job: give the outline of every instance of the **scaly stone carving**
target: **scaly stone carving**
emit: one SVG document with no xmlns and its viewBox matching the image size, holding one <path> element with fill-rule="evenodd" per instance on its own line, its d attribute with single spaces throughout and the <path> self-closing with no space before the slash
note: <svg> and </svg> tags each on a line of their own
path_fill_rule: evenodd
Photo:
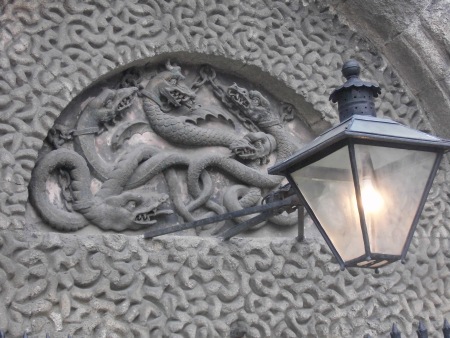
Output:
<svg viewBox="0 0 450 338">
<path fill-rule="evenodd" d="M 156 223 L 155 216 L 171 213 L 170 210 L 159 209 L 167 199 L 167 195 L 157 193 L 139 192 L 124 192 L 124 187 L 128 179 L 134 171 L 138 164 L 148 152 L 139 148 L 119 161 L 107 180 L 103 184 L 99 192 L 94 197 L 90 189 L 89 179 L 90 175 L 89 170 L 83 158 L 75 152 L 63 148 L 49 152 L 38 164 L 34 171 L 30 187 L 31 201 L 41 215 L 51 226 L 63 231 L 72 231 L 80 229 L 90 222 L 105 230 L 112 230 L 119 231 L 127 229 L 138 229 Z M 47 178 L 56 170 L 66 170 L 70 177 L 70 188 L 73 212 L 60 209 L 51 203 L 47 190 Z"/>
<path fill-rule="evenodd" d="M 98 156 L 95 150 L 95 136 L 107 129 L 107 124 L 112 122 L 121 117 L 120 115 L 132 104 L 137 88 L 131 87 L 116 90 L 108 89 L 104 89 L 99 96 L 91 100 L 83 111 L 78 121 L 74 135 L 74 142 L 75 150 L 81 153 L 87 160 L 93 175 L 103 180 L 108 178 L 109 167 L 107 163 Z"/>
<path fill-rule="evenodd" d="M 185 79 L 180 66 L 173 66 L 168 61 L 161 71 L 153 72 L 148 80 L 143 70 L 129 70 L 118 80 L 112 81 L 110 85 L 97 90 L 81 106 L 80 113 L 65 113 L 48 135 L 49 147 L 58 149 L 45 154 L 33 173 L 30 189 L 32 203 L 44 220 L 59 230 L 74 231 L 82 228 L 89 222 L 105 230 L 135 230 L 155 223 L 153 217 L 147 220 L 148 208 L 157 208 L 159 204 L 154 205 L 140 199 L 154 200 L 154 196 L 131 192 L 123 190 L 138 189 L 148 184 L 155 184 L 155 194 L 169 194 L 169 202 L 184 222 L 207 216 L 210 211 L 217 214 L 258 204 L 264 194 L 280 185 L 282 177 L 267 175 L 264 165 L 288 157 L 296 147 L 280 116 L 281 104 L 271 103 L 260 91 L 246 89 L 218 78 L 211 67 L 199 68 L 197 81 Z M 290 226 L 295 224 L 296 217 L 275 216 L 270 220 L 277 225 Z M 131 144 L 133 138 L 151 135 L 161 138 L 159 142 L 144 140 Z M 128 202 L 140 200 L 141 209 L 124 211 Z M 58 190 L 47 192 L 49 177 L 55 177 Z M 51 203 L 51 194 L 58 195 L 62 202 L 58 206 Z M 219 171 L 221 176 L 214 183 L 211 177 L 213 171 Z M 91 191 L 92 184 L 102 186 L 95 196 Z M 183 184 L 188 192 L 182 199 L 180 188 Z M 106 211 L 116 205 L 121 207 L 113 213 Z M 113 192 L 109 187 L 113 181 L 116 185 Z M 214 191 L 221 187 L 224 192 L 220 194 Z M 195 101 L 215 103 L 203 105 Z M 185 179 L 176 172 L 185 172 Z M 195 151 L 189 155 L 185 152 Z"/>
<path fill-rule="evenodd" d="M 267 74 L 272 75 L 281 98 L 294 104 L 288 91 L 294 91 L 311 103 L 317 113 L 310 112 L 304 117 L 316 132 L 326 128 L 319 120 L 336 121 L 337 116 L 328 101 L 328 95 L 341 79 L 340 67 L 343 56 L 357 55 L 365 66 L 366 76 L 377 80 L 385 90 L 381 101 L 380 112 L 412 127 L 427 131 L 431 127 L 410 93 L 399 89 L 397 76 L 368 40 L 352 31 L 329 8 L 329 2 L 274 1 L 270 6 L 260 0 L 250 3 L 236 1 L 225 4 L 213 1 L 205 5 L 195 1 L 179 3 L 169 1 L 162 6 L 155 2 L 137 3 L 131 2 L 117 3 L 90 1 L 77 3 L 42 0 L 32 3 L 22 0 L 7 2 L 1 15 L 0 42 L 4 47 L 0 52 L 0 62 L 3 70 L 0 76 L 0 103 L 1 155 L 4 160 L 0 174 L 2 183 L 0 227 L 23 228 L 28 195 L 27 188 L 42 142 L 62 110 L 73 98 L 96 80 L 114 69 L 166 53 L 198 53 L 184 58 L 195 63 L 198 55 L 208 56 L 211 63 L 224 65 L 224 61 L 213 56 L 219 55 L 227 59 L 232 69 L 241 71 L 247 79 L 257 75 L 260 82 L 271 83 Z M 432 230 L 430 225 L 441 221 L 448 235 L 448 226 L 435 215 L 448 211 L 447 186 L 436 195 L 440 202 L 434 202 L 435 211 L 428 222 L 424 222 L 426 229 L 422 235 L 427 236 Z M 251 68 L 259 68 L 262 72 L 252 73 Z"/>
<path fill-rule="evenodd" d="M 228 98 L 232 105 L 236 106 L 242 114 L 263 130 L 271 135 L 276 139 L 277 145 L 277 161 L 283 160 L 290 156 L 297 147 L 289 136 L 281 122 L 279 117 L 274 114 L 271 110 L 269 101 L 259 92 L 254 90 L 248 92 L 248 91 L 234 84 L 228 88 L 226 97 Z"/>
<path fill-rule="evenodd" d="M 142 93 L 146 98 L 144 101 L 144 111 L 154 131 L 165 139 L 170 142 L 192 146 L 226 146 L 236 155 L 245 160 L 252 160 L 268 156 L 275 146 L 272 138 L 268 135 L 261 133 L 253 133 L 247 135 L 243 138 L 238 137 L 235 133 L 226 132 L 221 130 L 214 130 L 198 127 L 186 122 L 179 118 L 164 113 L 163 110 L 169 110 L 173 107 L 179 107 L 187 104 L 195 98 L 195 94 L 186 88 L 182 81 L 184 77 L 181 73 L 181 67 L 172 67 L 168 62 L 167 70 L 160 73 L 149 81 L 148 85 Z M 258 150 L 251 142 L 259 144 Z"/>
<path fill-rule="evenodd" d="M 141 1 L 37 1 L 16 0 L 5 2 L 0 17 L 0 65 L 0 149 L 1 164 L 0 227 L 13 230 L 2 232 L 0 240 L 0 327 L 17 338 L 26 330 L 34 336 L 59 336 L 155 337 L 192 336 L 224 337 L 242 321 L 249 337 L 345 336 L 362 337 L 370 327 L 371 336 L 388 336 L 392 322 L 398 323 L 401 331 L 411 336 L 418 319 L 430 320 L 440 325 L 449 312 L 449 223 L 441 216 L 449 213 L 448 178 L 441 172 L 425 210 L 407 265 L 393 266 L 377 275 L 362 271 L 337 272 L 328 252 L 321 242 L 277 244 L 250 240 L 229 245 L 215 241 L 172 237 L 139 243 L 132 237 L 108 234 L 97 237 L 66 236 L 62 234 L 31 234 L 24 218 L 28 196 L 27 188 L 42 142 L 64 108 L 94 81 L 115 69 L 167 53 L 199 53 L 187 56 L 192 63 L 198 55 L 208 56 L 208 62 L 224 65 L 223 59 L 215 59 L 215 55 L 223 56 L 232 69 L 244 72 L 258 67 L 257 75 L 270 74 L 281 97 L 287 100 L 289 90 L 305 97 L 318 113 L 304 117 L 316 132 L 326 127 L 315 124 L 319 119 L 336 120 L 336 115 L 328 101 L 329 92 L 341 81 L 341 59 L 356 54 L 364 64 L 367 78 L 376 78 L 384 90 L 379 112 L 420 130 L 429 130 L 430 124 L 410 92 L 402 90 L 394 70 L 368 40 L 345 25 L 328 6 L 330 2 L 304 1 L 215 1 Z M 178 164 L 165 173 L 169 189 L 180 192 L 175 169 L 185 165 Z M 208 197 L 215 175 L 202 171 L 203 195 Z M 143 115 L 142 121 L 130 128 L 121 123 L 116 130 L 124 138 L 119 126 L 133 134 L 148 123 Z M 240 195 L 249 187 L 235 185 L 229 189 L 230 195 Z M 183 196 L 172 195 L 180 205 L 191 204 Z M 163 155 L 182 164 L 181 154 Z M 270 289 L 277 290 L 276 297 L 266 297 Z M 13 231 L 25 225 L 26 231 Z"/>
</svg>

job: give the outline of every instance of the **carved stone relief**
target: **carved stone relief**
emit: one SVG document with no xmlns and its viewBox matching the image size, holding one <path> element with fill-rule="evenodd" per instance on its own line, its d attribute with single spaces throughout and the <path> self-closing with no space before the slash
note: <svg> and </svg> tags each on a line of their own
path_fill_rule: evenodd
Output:
<svg viewBox="0 0 450 338">
<path fill-rule="evenodd" d="M 306 126 L 298 119 L 294 106 L 276 100 L 268 93 L 257 89 L 254 85 L 235 77 L 218 72 L 210 66 L 173 66 L 168 59 L 166 64 L 150 68 L 132 68 L 88 90 L 67 107 L 50 131 L 33 172 L 29 189 L 30 201 L 36 213 L 29 208 L 27 223 L 36 226 L 45 224 L 58 231 L 77 231 L 88 225 L 107 231 L 140 231 L 177 222 L 185 222 L 260 204 L 265 195 L 282 184 L 283 178 L 267 174 L 267 166 L 288 157 L 310 136 Z M 295 231 L 297 215 L 276 215 L 256 228 L 266 225 L 284 234 Z M 198 234 L 214 234 L 232 225 L 227 223 L 196 230 Z"/>
<path fill-rule="evenodd" d="M 4 2 L 0 28 L 0 129 L 1 185 L 0 202 L 0 327 L 10 336 L 45 336 L 46 331 L 53 337 L 81 336 L 110 337 L 171 337 L 190 336 L 225 337 L 244 330 L 249 337 L 338 336 L 342 337 L 387 336 L 394 321 L 407 336 L 413 335 L 418 319 L 440 329 L 444 317 L 449 318 L 450 253 L 449 242 L 449 198 L 448 177 L 441 171 L 426 207 L 406 265 L 393 265 L 376 274 L 360 270 L 339 272 L 324 244 L 318 239 L 299 244 L 295 240 L 235 239 L 226 244 L 209 238 L 166 237 L 148 241 L 113 233 L 88 236 L 84 234 L 103 230 L 79 212 L 73 210 L 89 225 L 69 235 L 39 230 L 55 231 L 29 204 L 25 218 L 29 181 L 39 152 L 40 162 L 55 148 L 49 139 L 42 143 L 52 127 L 61 128 L 63 141 L 58 147 L 74 154 L 76 135 L 68 139 L 89 99 L 99 97 L 103 88 L 118 89 L 122 74 L 86 91 L 92 82 L 121 67 L 170 57 L 185 62 L 207 62 L 221 68 L 238 70 L 242 77 L 259 79 L 263 88 L 271 88 L 273 79 L 286 84 L 286 89 L 274 88 L 271 94 L 293 104 L 315 132 L 325 130 L 337 117 L 328 100 L 329 93 L 342 82 L 340 66 L 346 58 L 357 56 L 364 65 L 364 77 L 378 81 L 384 89 L 378 104 L 379 113 L 421 130 L 431 131 L 434 113 L 427 116 L 420 106 L 423 93 L 403 85 L 385 56 L 364 36 L 368 27 L 357 32 L 348 27 L 356 16 L 348 10 L 338 15 L 329 1 L 139 1 L 37 1 L 15 0 Z M 116 151 L 101 143 L 118 125 L 95 136 L 99 157 L 113 169 L 119 158 L 143 143 L 168 152 L 175 149 L 184 156 L 205 152 L 211 147 L 190 147 L 169 143 L 152 131 L 140 133 L 138 124 L 133 126 L 130 138 L 123 137 Z M 51 204 L 67 214 L 73 206 L 73 192 L 84 191 L 92 202 L 102 188 L 104 200 L 113 201 L 106 193 L 106 181 L 95 177 L 89 165 L 89 188 L 76 186 L 81 169 L 71 169 L 49 175 L 44 188 L 50 192 Z M 213 196 L 223 196 L 223 186 L 243 183 L 214 167 L 208 167 L 208 171 L 215 188 Z M 119 195 L 140 189 L 171 197 L 163 172 L 136 189 L 124 189 Z M 430 77 L 418 76 L 397 42 L 409 37 L 399 33 L 391 44 L 399 53 L 394 58 L 429 89 Z M 209 91 L 212 106 L 227 112 L 222 101 L 215 96 L 210 83 L 206 82 L 196 93 L 196 103 L 207 107 Z M 190 201 L 186 185 L 187 165 L 180 165 L 173 168 L 185 206 Z M 160 207 L 173 213 L 159 216 L 156 226 L 182 219 L 169 197 Z M 284 125 L 301 143 L 310 137 L 300 122 L 296 119 Z M 248 83 L 217 72 L 217 82 L 228 87 L 235 82 L 241 88 L 256 89 Z M 199 69 L 181 66 L 188 87 L 195 83 Z M 230 128 L 223 119 L 207 119 L 196 126 Z M 140 83 L 145 88 L 150 77 L 165 69 L 142 70 Z M 131 119 L 136 104 L 141 110 L 143 99 L 136 92 L 133 104 L 122 119 Z M 231 131 L 243 137 L 250 132 L 239 121 Z M 272 96 L 257 88 L 276 111 L 280 106 Z M 176 116 L 185 115 L 189 108 L 178 107 L 166 112 Z M 195 218 L 209 212 L 205 206 L 192 213 Z M 442 109 L 435 96 L 429 96 L 427 101 Z M 139 119 L 150 126 L 145 114 L 140 110 Z M 228 154 L 232 151 L 222 146 L 213 149 Z M 302 106 L 294 101 L 295 96 L 308 103 Z M 356 2 L 347 2 L 338 5 L 346 9 Z M 428 43 L 423 45 L 428 53 L 433 51 Z M 129 230 L 129 234 L 140 234 L 143 230 Z M 270 229 L 268 225 L 258 230 L 258 234 Z M 268 156 L 272 162 L 277 153 Z"/>
</svg>

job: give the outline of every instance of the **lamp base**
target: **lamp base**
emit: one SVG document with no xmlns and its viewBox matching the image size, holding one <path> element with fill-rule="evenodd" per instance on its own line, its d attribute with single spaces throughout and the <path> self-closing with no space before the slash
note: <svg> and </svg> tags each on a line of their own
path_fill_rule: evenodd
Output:
<svg viewBox="0 0 450 338">
<path fill-rule="evenodd" d="M 344 264 L 346 268 L 348 267 L 369 268 L 376 269 L 380 268 L 397 261 L 401 260 L 401 255 L 391 255 L 371 253 L 369 257 L 367 255 L 363 255 L 359 257 L 346 262 Z"/>
</svg>

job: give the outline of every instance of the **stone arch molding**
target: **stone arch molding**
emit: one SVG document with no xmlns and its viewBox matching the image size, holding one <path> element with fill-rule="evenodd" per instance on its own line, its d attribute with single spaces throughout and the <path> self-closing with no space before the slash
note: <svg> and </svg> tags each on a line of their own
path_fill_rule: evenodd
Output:
<svg viewBox="0 0 450 338">
<path fill-rule="evenodd" d="M 43 141 L 55 120 L 70 101 L 95 81 L 109 72 L 170 52 L 194 53 L 221 58 L 224 67 L 234 65 L 234 71 L 254 77 L 255 81 L 268 85 L 266 73 L 286 84 L 285 101 L 294 103 L 299 94 L 308 102 L 300 106 L 304 118 L 315 133 L 336 121 L 336 115 L 327 100 L 328 94 L 341 80 L 339 68 L 345 58 L 356 55 L 364 66 L 364 75 L 380 81 L 385 90 L 381 112 L 426 131 L 431 127 L 419 112 L 414 100 L 399 87 L 399 81 L 382 57 L 375 52 L 369 42 L 351 31 L 332 14 L 327 6 L 297 2 L 273 2 L 269 6 L 262 1 L 247 2 L 231 1 L 225 4 L 213 1 L 160 2 L 150 1 L 146 3 L 134 2 L 73 1 L 55 2 L 51 1 L 29 2 L 20 0 L 5 4 L 2 16 L 1 39 L 2 49 L 0 60 L 2 65 L 1 84 L 2 162 L 3 201 L 0 206 L 2 228 L 23 228 L 28 185 L 37 155 Z M 236 67 L 238 61 L 245 66 Z M 225 60 L 236 60 L 234 64 Z"/>
<path fill-rule="evenodd" d="M 309 128 L 292 104 L 279 100 L 256 84 L 221 71 L 209 64 L 199 65 L 177 64 L 166 58 L 165 63 L 159 65 L 152 62 L 140 67 L 136 66 L 101 81 L 87 89 L 70 103 L 56 120 L 45 141 L 32 174 L 29 187 L 30 199 L 26 222 L 45 229 L 47 224 L 55 230 L 73 232 L 83 229 L 89 224 L 106 231 L 140 231 L 162 227 L 178 222 L 190 222 L 194 220 L 258 205 L 268 193 L 283 184 L 283 177 L 267 175 L 267 167 L 290 156 L 303 143 L 312 137 Z M 287 235 L 294 231 L 299 218 L 294 214 L 274 216 L 251 230 L 256 230 L 267 224 L 278 229 L 277 233 Z M 231 224 L 195 230 L 197 234 L 224 232 Z M 248 216 L 235 220 L 241 222 L 252 217 Z M 283 84 L 277 86 L 281 97 Z"/>
</svg>

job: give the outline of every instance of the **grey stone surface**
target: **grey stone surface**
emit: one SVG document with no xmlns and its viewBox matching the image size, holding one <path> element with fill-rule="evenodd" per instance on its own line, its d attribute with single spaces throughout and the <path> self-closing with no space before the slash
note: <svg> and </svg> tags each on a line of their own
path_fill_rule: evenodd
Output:
<svg viewBox="0 0 450 338">
<path fill-rule="evenodd" d="M 35 337 L 51 331 L 53 337 L 67 337 L 67 333 L 82 337 L 228 337 L 232 329 L 240 324 L 246 332 L 246 337 L 361 337 L 366 333 L 376 336 L 387 336 L 393 321 L 397 324 L 404 335 L 413 336 L 417 320 L 424 320 L 432 332 L 432 326 L 441 327 L 445 314 L 449 312 L 450 252 L 448 238 L 422 239 L 420 245 L 416 242 L 406 265 L 394 264 L 383 269 L 379 274 L 353 269 L 341 272 L 329 252 L 317 240 L 299 244 L 293 239 L 234 239 L 227 243 L 198 237 L 167 237 L 146 241 L 125 235 L 89 236 L 25 233 L 5 233 L 0 236 L 1 249 L 0 262 L 1 266 L 0 323 L 13 336 L 20 336 L 25 329 Z"/>
<path fill-rule="evenodd" d="M 450 138 L 449 117 L 448 107 L 450 102 L 450 73 L 449 69 L 450 61 L 449 50 L 450 30 L 450 4 L 449 0 L 427 1 L 402 1 L 355 1 L 335 2 L 333 7 L 339 15 L 347 21 L 351 27 L 357 31 L 363 31 L 365 36 L 371 40 L 377 48 L 388 60 L 397 71 L 419 102 L 419 104 L 439 135 Z"/>
<path fill-rule="evenodd" d="M 266 72 L 293 89 L 284 93 L 285 101 L 295 103 L 293 92 L 302 95 L 309 104 L 300 104 L 299 109 L 315 132 L 321 131 L 336 120 L 336 114 L 328 101 L 328 95 L 341 81 L 340 67 L 342 60 L 354 56 L 362 62 L 364 68 L 363 75 L 379 81 L 386 91 L 382 98 L 382 113 L 394 117 L 404 113 L 400 119 L 424 130 L 430 130 L 430 124 L 421 118 L 414 100 L 396 87 L 396 80 L 387 64 L 368 41 L 347 29 L 327 7 L 319 7 L 313 4 L 303 5 L 296 1 L 285 3 L 280 1 L 268 6 L 262 2 L 242 2 L 234 1 L 216 6 L 214 2 L 187 1 L 179 4 L 172 2 L 139 4 L 132 2 L 35 2 L 17 1 L 6 4 L 1 19 L 1 62 L 5 70 L 2 74 L 2 121 L 5 134 L 2 141 L 4 156 L 10 159 L 17 158 L 12 168 L 6 169 L 1 180 L 17 185 L 22 189 L 27 186 L 37 153 L 54 120 L 72 99 L 95 80 L 113 70 L 118 71 L 121 66 L 147 62 L 151 57 L 169 53 L 181 53 L 192 52 L 223 57 L 210 61 L 234 65 L 232 70 L 245 76 Z M 7 193 L 1 212 L 8 217 L 13 228 L 21 228 L 24 222 L 25 198 L 18 200 Z M 394 100 L 394 96 L 403 96 L 407 104 Z M 262 86 L 270 86 L 270 81 L 263 81 Z M 191 62 L 201 61 L 191 57 Z"/>
<path fill-rule="evenodd" d="M 97 228 L 90 231 L 130 231 L 134 234 L 180 222 L 189 222 L 216 214 L 240 210 L 245 207 L 260 205 L 264 196 L 284 183 L 284 177 L 267 175 L 267 168 L 291 155 L 313 137 L 295 106 L 276 100 L 268 92 L 260 93 L 259 86 L 220 72 L 209 66 L 196 67 L 171 64 L 169 59 L 166 64 L 132 68 L 91 88 L 78 97 L 60 114 L 39 153 L 39 160 L 33 171 L 29 190 L 32 207 L 28 205 L 25 230 L 47 230 L 47 226 L 60 231 L 88 231 L 85 227 L 92 223 Z M 290 215 L 277 215 L 252 226 L 252 235 L 296 236 L 298 219 L 297 212 Z M 232 221 L 189 230 L 193 234 L 222 234 L 233 225 Z M 239 217 L 235 222 L 242 222 L 254 216 Z"/>
<path fill-rule="evenodd" d="M 405 266 L 396 264 L 383 269 L 379 275 L 359 270 L 339 271 L 324 243 L 316 239 L 299 244 L 292 240 L 237 240 L 224 244 L 211 239 L 169 237 L 148 242 L 121 235 L 70 236 L 52 233 L 42 234 L 23 230 L 28 185 L 38 153 L 48 132 L 63 109 L 80 93 L 100 78 L 119 72 L 131 65 L 160 62 L 175 55 L 181 62 L 208 63 L 259 83 L 278 98 L 296 105 L 313 132 L 320 132 L 335 122 L 337 116 L 327 99 L 332 89 L 341 84 L 340 66 L 345 58 L 356 57 L 363 65 L 363 77 L 378 81 L 384 90 L 378 102 L 379 113 L 425 131 L 435 130 L 444 136 L 448 125 L 448 77 L 445 72 L 448 43 L 446 24 L 446 2 L 433 2 L 426 8 L 418 1 L 405 5 L 405 14 L 388 36 L 399 42 L 398 54 L 393 44 L 383 45 L 375 26 L 360 24 L 369 21 L 370 13 L 353 1 L 334 3 L 310 1 L 150 1 L 143 3 L 136 1 L 4 1 L 0 2 L 0 142 L 0 223 L 1 229 L 0 266 L 0 325 L 13 336 L 20 336 L 25 329 L 35 335 L 50 332 L 61 338 L 71 332 L 81 336 L 103 337 L 150 336 L 149 330 L 155 330 L 151 336 L 226 336 L 235 327 L 248 329 L 248 337 L 289 336 L 362 336 L 365 332 L 385 337 L 394 321 L 406 335 L 413 335 L 413 325 L 421 318 L 431 327 L 440 328 L 444 317 L 450 315 L 449 208 L 448 163 L 444 164 L 431 194 Z M 434 37 L 426 48 L 406 29 L 419 21 L 408 15 L 420 17 L 422 35 Z M 403 8 L 392 2 L 393 14 Z M 415 68 L 403 66 L 412 57 Z M 393 21 L 386 18 L 381 21 L 388 25 Z M 428 50 L 432 61 L 427 64 Z"/>
</svg>

